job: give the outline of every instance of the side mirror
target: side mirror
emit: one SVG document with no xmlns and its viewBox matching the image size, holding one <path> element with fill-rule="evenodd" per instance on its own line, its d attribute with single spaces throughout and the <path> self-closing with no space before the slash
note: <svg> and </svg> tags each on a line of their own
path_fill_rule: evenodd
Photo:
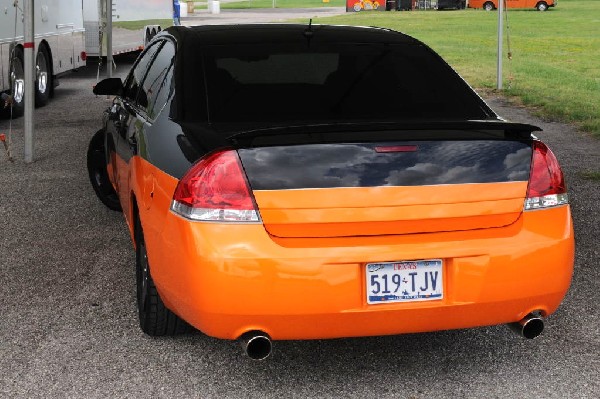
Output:
<svg viewBox="0 0 600 399">
<path fill-rule="evenodd" d="M 121 95 L 123 91 L 123 81 L 119 78 L 107 78 L 97 83 L 93 88 L 93 93 L 97 95 Z"/>
</svg>

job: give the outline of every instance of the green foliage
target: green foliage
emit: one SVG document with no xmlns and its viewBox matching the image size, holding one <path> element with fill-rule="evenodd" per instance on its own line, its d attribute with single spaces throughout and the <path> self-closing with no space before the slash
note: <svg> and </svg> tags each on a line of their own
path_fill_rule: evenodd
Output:
<svg viewBox="0 0 600 399">
<path fill-rule="evenodd" d="M 585 171 L 587 172 L 582 172 L 580 173 L 581 177 L 587 180 L 591 180 L 593 181 L 600 182 L 600 172 L 594 171 Z"/>
<path fill-rule="evenodd" d="M 116 27 L 131 30 L 138 30 L 142 29 L 147 25 L 160 25 L 162 29 L 164 29 L 173 25 L 173 19 L 153 19 L 151 20 L 129 21 L 125 21 L 113 22 L 113 26 Z"/>
<path fill-rule="evenodd" d="M 331 0 L 328 2 L 324 2 L 321 0 L 275 0 L 276 8 L 300 8 L 323 7 L 340 7 L 345 6 L 345 0 Z M 221 2 L 220 6 L 223 9 L 236 9 L 259 8 L 273 8 L 273 0 L 246 0 L 244 1 L 227 3 Z"/>
<path fill-rule="evenodd" d="M 504 86 L 506 94 L 519 97 L 527 105 L 538 107 L 544 116 L 552 119 L 573 122 L 600 138 L 600 0 L 561 0 L 556 7 L 545 12 L 512 9 L 508 11 L 509 32 L 512 60 L 507 59 L 507 40 L 504 36 Z M 473 86 L 480 89 L 495 89 L 496 83 L 497 11 L 486 12 L 477 8 L 457 11 L 365 12 L 348 14 L 330 18 L 319 18 L 317 23 L 325 23 L 389 27 L 406 33 L 423 41 L 439 53 Z"/>
</svg>

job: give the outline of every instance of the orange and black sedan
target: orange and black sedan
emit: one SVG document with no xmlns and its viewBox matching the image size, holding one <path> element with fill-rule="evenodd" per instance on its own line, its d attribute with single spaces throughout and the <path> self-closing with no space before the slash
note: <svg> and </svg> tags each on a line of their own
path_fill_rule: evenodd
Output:
<svg viewBox="0 0 600 399">
<path fill-rule="evenodd" d="M 268 357 L 274 340 L 339 338 L 420 332 L 511 323 L 530 339 L 542 332 L 545 318 L 557 309 L 569 286 L 573 269 L 574 239 L 566 186 L 558 162 L 549 148 L 532 134 L 538 127 L 502 120 L 438 55 L 418 40 L 387 29 L 308 25 L 173 26 L 157 36 L 138 58 L 127 78 L 100 81 L 93 92 L 116 97 L 105 113 L 103 127 L 91 140 L 87 162 L 92 184 L 100 200 L 111 209 L 122 210 L 136 250 L 137 300 L 141 330 L 150 335 L 171 335 L 193 327 L 219 339 L 242 339 L 251 358 Z"/>
</svg>

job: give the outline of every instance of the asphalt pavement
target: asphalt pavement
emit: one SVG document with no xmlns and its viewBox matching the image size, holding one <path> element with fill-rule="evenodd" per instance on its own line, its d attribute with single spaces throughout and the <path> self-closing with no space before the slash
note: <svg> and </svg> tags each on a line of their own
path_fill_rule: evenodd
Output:
<svg viewBox="0 0 600 399">
<path fill-rule="evenodd" d="M 110 101 L 90 93 L 97 74 L 94 64 L 63 78 L 50 105 L 36 110 L 35 163 L 23 163 L 23 118 L 13 121 L 12 137 L 15 162 L 11 164 L 0 146 L 0 398 L 108 398 L 119 397 L 278 398 L 346 397 L 451 398 L 594 398 L 600 397 L 599 268 L 600 184 L 583 176 L 585 171 L 599 171 L 600 141 L 576 130 L 573 126 L 541 119 L 499 97 L 487 97 L 491 105 L 500 114 L 512 120 L 540 125 L 545 131 L 539 134 L 552 148 L 562 164 L 568 182 L 577 239 L 576 264 L 572 286 L 560 309 L 548 318 L 545 332 L 535 340 L 524 340 L 504 326 L 396 336 L 327 340 L 276 342 L 272 357 L 261 363 L 245 358 L 237 342 L 212 339 L 198 332 L 173 338 L 149 338 L 138 328 L 135 301 L 134 252 L 121 214 L 106 209 L 96 198 L 87 178 L 86 151 L 89 139 L 101 125 L 101 114 Z M 121 77 L 132 62 L 132 57 L 116 59 Z M 8 133 L 9 120 L 0 120 L 0 133 Z"/>
</svg>

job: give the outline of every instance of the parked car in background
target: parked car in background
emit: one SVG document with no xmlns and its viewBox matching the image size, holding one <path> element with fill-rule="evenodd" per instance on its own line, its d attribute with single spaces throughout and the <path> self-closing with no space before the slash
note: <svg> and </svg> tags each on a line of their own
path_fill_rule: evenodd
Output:
<svg viewBox="0 0 600 399">
<path fill-rule="evenodd" d="M 506 8 L 527 8 L 536 9 L 540 11 L 546 11 L 550 7 L 555 7 L 557 4 L 557 0 L 506 0 Z M 482 8 L 487 11 L 491 11 L 498 8 L 498 0 L 469 0 L 468 7 L 473 8 Z"/>
<path fill-rule="evenodd" d="M 149 335 L 169 335 L 186 331 L 190 325 L 211 336 L 226 339 L 241 339 L 249 356 L 261 360 L 270 354 L 273 340 L 338 338 L 433 331 L 510 323 L 529 339 L 538 335 L 567 292 L 573 271 L 574 239 L 567 190 L 559 164 L 550 149 L 532 134 L 538 127 L 502 120 L 435 52 L 414 38 L 387 29 L 337 26 L 271 25 L 172 27 L 158 34 L 137 60 L 124 82 L 117 78 L 100 81 L 93 92 L 115 97 L 88 149 L 88 167 L 92 186 L 103 204 L 122 211 L 136 251 L 137 303 L 141 329 Z"/>
<path fill-rule="evenodd" d="M 438 10 L 449 9 L 465 9 L 466 7 L 466 0 L 437 0 L 437 8 Z"/>
<path fill-rule="evenodd" d="M 379 3 L 377 0 L 347 0 L 346 7 L 347 11 L 359 12 L 363 10 L 378 10 L 385 11 L 385 5 L 385 3 Z M 382 4 L 384 7 L 380 8 Z"/>
</svg>

